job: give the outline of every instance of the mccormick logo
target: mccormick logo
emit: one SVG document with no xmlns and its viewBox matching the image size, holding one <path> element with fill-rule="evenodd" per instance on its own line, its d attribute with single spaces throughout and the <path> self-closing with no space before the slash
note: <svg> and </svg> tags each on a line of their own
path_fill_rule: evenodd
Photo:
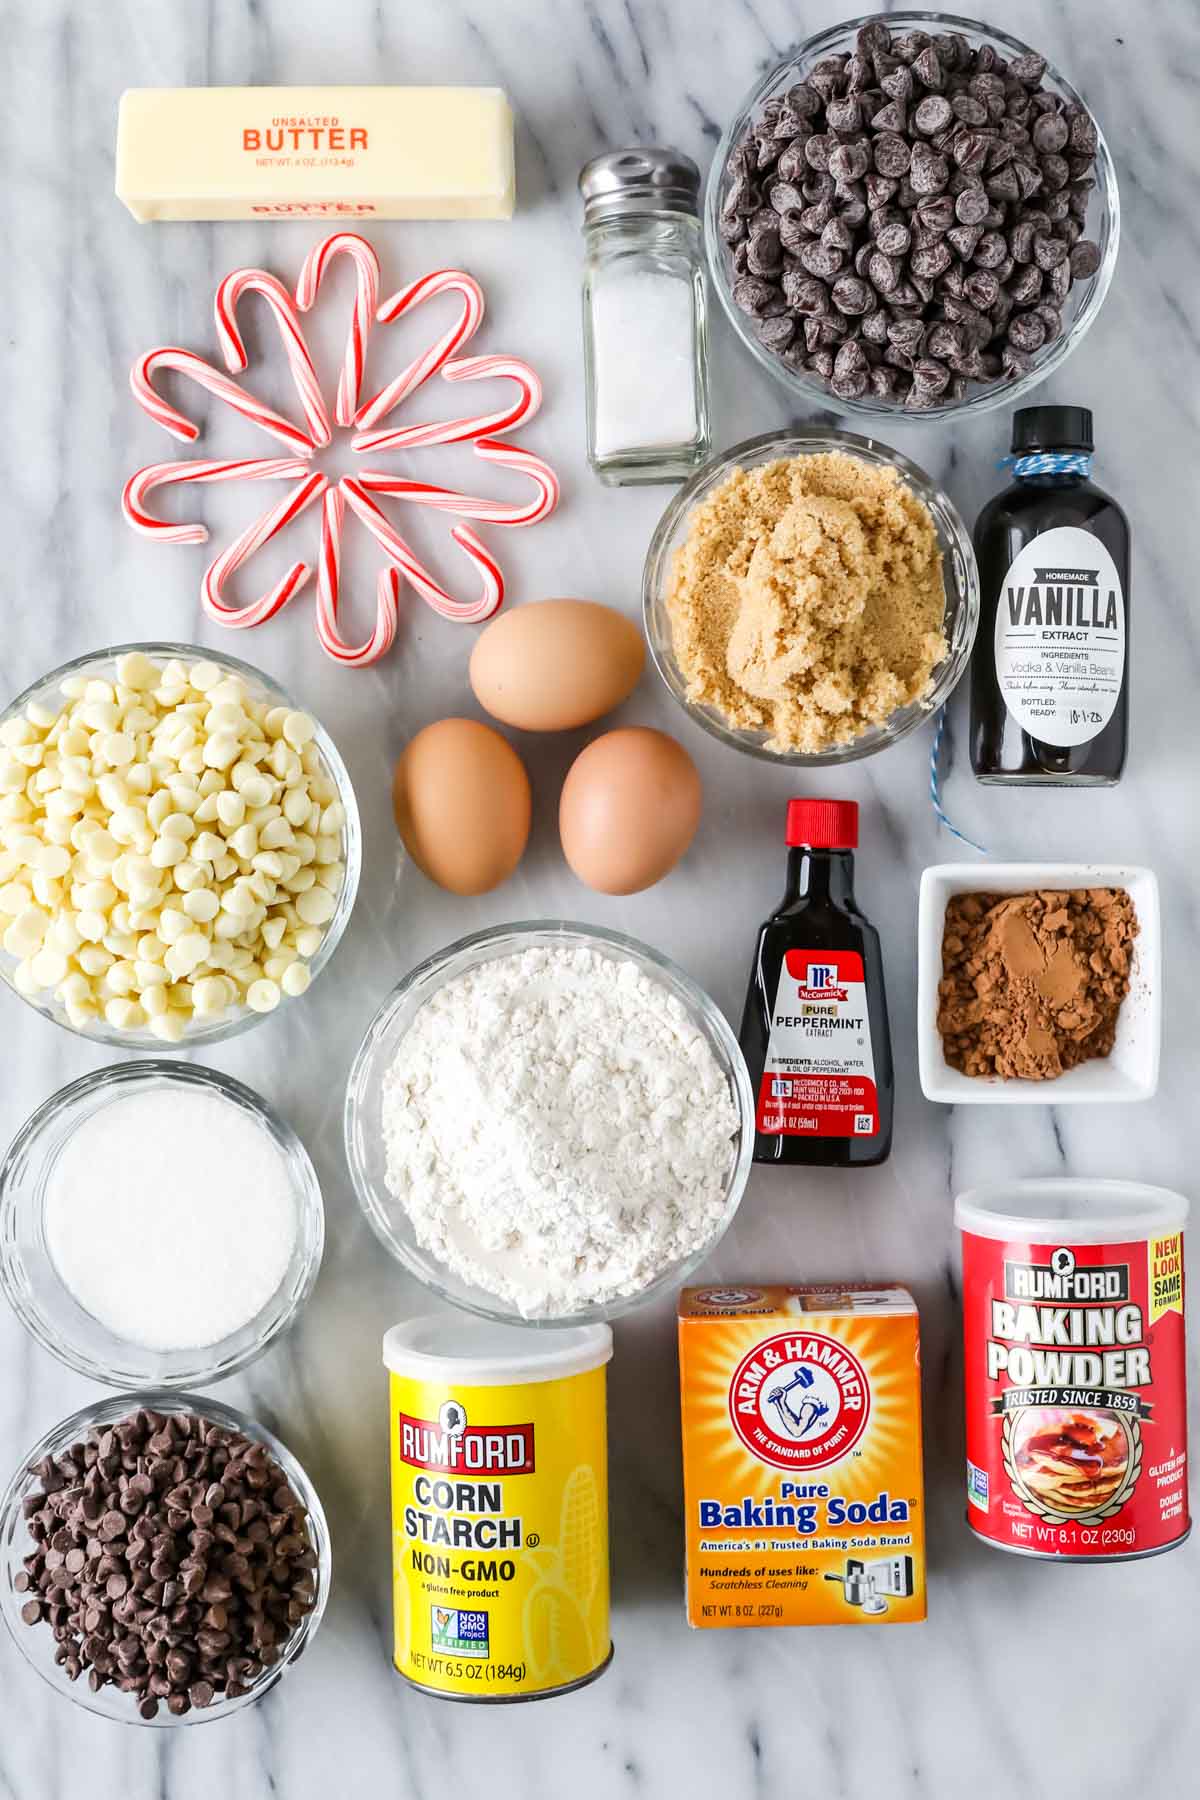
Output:
<svg viewBox="0 0 1200 1800">
<path fill-rule="evenodd" d="M 837 966 L 832 964 L 810 963 L 806 967 L 804 981 L 798 983 L 796 997 L 802 1000 L 813 1000 L 827 1003 L 844 1002 L 848 996 L 846 988 L 839 983 Z"/>
<path fill-rule="evenodd" d="M 759 1460 L 783 1469 L 822 1468 L 845 1457 L 861 1437 L 871 1410 L 868 1376 L 860 1360 L 839 1341 L 819 1333 L 787 1332 L 770 1337 L 750 1351 L 739 1361 L 730 1383 L 729 1408 L 733 1425 L 745 1447 Z"/>
<path fill-rule="evenodd" d="M 398 1416 L 399 1457 L 410 1467 L 433 1471 L 515 1475 L 535 1472 L 534 1425 L 529 1423 L 499 1427 L 469 1425 L 465 1410 L 457 1401 L 448 1401 L 441 1406 L 437 1423 L 414 1418 L 402 1412 Z"/>
</svg>

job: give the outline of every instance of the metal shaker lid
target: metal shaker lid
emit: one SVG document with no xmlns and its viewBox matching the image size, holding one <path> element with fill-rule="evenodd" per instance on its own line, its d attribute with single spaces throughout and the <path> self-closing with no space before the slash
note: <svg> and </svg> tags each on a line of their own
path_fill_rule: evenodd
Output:
<svg viewBox="0 0 1200 1800">
<path fill-rule="evenodd" d="M 684 153 L 667 146 L 632 146 L 600 154 L 585 165 L 578 180 L 585 207 L 585 225 L 603 220 L 665 211 L 699 215 L 700 172 L 695 162 Z"/>
</svg>

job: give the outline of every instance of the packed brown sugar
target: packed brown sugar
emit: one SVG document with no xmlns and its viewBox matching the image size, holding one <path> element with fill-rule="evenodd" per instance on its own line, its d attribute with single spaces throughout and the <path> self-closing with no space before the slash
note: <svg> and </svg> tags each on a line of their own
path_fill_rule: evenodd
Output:
<svg viewBox="0 0 1200 1800">
<path fill-rule="evenodd" d="M 1006 896 L 982 892 L 957 895 L 946 905 L 938 1018 L 946 1062 L 969 1076 L 1051 1080 L 1088 1059 L 1108 1056 L 1114 1044 L 1120 1007 L 1128 992 L 1133 943 L 1139 928 L 1134 905 L 1124 889 L 1084 889 L 1067 891 L 1042 891 Z"/>
<path fill-rule="evenodd" d="M 675 655 L 687 682 L 689 699 L 715 708 L 732 728 L 766 731 L 772 749 L 816 752 L 849 742 L 927 692 L 934 669 L 947 653 L 943 624 L 945 597 L 941 555 L 932 515 L 896 471 L 834 452 L 778 460 L 754 469 L 735 469 L 693 512 L 675 557 L 667 598 Z"/>
</svg>

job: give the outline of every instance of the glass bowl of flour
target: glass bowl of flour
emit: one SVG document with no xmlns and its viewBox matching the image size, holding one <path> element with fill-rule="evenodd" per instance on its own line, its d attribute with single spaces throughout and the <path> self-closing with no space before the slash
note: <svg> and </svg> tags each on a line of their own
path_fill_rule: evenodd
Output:
<svg viewBox="0 0 1200 1800">
<path fill-rule="evenodd" d="M 0 1289 L 36 1341 L 77 1372 L 117 1387 L 204 1385 L 247 1366 L 292 1323 L 314 1287 L 322 1258 L 325 1218 L 319 1182 L 304 1146 L 289 1125 L 251 1088 L 211 1069 L 160 1060 L 138 1060 L 102 1069 L 64 1086 L 34 1112 L 14 1138 L 0 1167 Z"/>
<path fill-rule="evenodd" d="M 624 934 L 552 919 L 507 925 L 461 939 L 411 971 L 376 1013 L 350 1072 L 345 1115 L 347 1155 L 358 1198 L 372 1228 L 397 1261 L 443 1298 L 485 1317 L 551 1327 L 614 1317 L 683 1282 L 720 1240 L 737 1210 L 752 1164 L 754 1106 L 749 1076 L 735 1036 L 714 1002 L 667 958 Z"/>
</svg>

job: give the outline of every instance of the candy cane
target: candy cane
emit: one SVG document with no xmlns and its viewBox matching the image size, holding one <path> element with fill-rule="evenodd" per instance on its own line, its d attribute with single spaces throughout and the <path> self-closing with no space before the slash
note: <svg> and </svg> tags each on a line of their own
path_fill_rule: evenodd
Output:
<svg viewBox="0 0 1200 1800">
<path fill-rule="evenodd" d="M 353 422 L 363 431 L 379 424 L 382 419 L 447 363 L 476 332 L 484 316 L 485 304 L 483 291 L 473 277 L 461 270 L 441 269 L 417 279 L 380 306 L 377 315 L 380 323 L 390 323 L 426 301 L 446 292 L 458 293 L 463 303 L 459 319 L 428 349 L 410 363 L 401 374 L 359 409 Z"/>
<path fill-rule="evenodd" d="M 510 380 L 518 386 L 518 397 L 509 407 L 487 415 L 358 434 L 352 441 L 352 449 L 362 453 L 406 448 L 410 449 L 463 441 L 514 430 L 532 418 L 540 408 L 543 392 L 541 381 L 527 363 L 501 354 L 458 359 L 446 363 L 441 370 L 442 379 L 449 381 L 471 381 L 494 378 Z"/>
<path fill-rule="evenodd" d="M 146 508 L 147 497 L 159 487 L 193 482 L 204 483 L 244 479 L 255 480 L 302 477 L 307 473 L 307 464 L 299 459 L 243 460 L 225 461 L 183 461 L 151 465 L 136 471 L 125 484 L 121 502 L 123 515 L 129 525 L 141 535 L 172 544 L 200 544 L 208 541 L 209 531 L 202 523 L 176 523 L 159 519 Z"/>
<path fill-rule="evenodd" d="M 305 313 L 313 306 L 330 263 L 338 255 L 345 254 L 354 261 L 356 273 L 356 297 L 335 404 L 335 419 L 340 426 L 349 427 L 355 423 L 364 371 L 368 341 L 377 311 L 380 281 L 380 265 L 376 251 L 367 240 L 354 233 L 338 232 L 314 247 L 305 260 L 296 288 L 296 304 Z"/>
<path fill-rule="evenodd" d="M 535 498 L 522 505 L 469 496 L 447 488 L 419 482 L 378 470 L 364 470 L 356 479 L 366 491 L 401 498 L 413 503 L 506 527 L 528 526 L 539 522 L 553 512 L 559 501 L 560 487 L 558 477 L 542 459 L 503 440 L 482 437 L 473 444 L 474 453 L 485 461 L 510 468 L 529 477 L 538 489 Z"/>
<path fill-rule="evenodd" d="M 243 294 L 253 292 L 261 295 L 268 305 L 281 338 L 312 441 L 318 449 L 331 442 L 331 425 L 315 366 L 304 336 L 297 311 L 289 291 L 275 276 L 264 270 L 250 268 L 234 271 L 221 282 L 214 299 L 215 323 L 227 367 L 234 375 L 247 369 L 248 361 L 244 340 L 237 324 L 236 311 Z"/>
<path fill-rule="evenodd" d="M 316 606 L 318 639 L 328 656 L 348 667 L 364 667 L 374 662 L 391 647 L 397 631 L 401 583 L 401 572 L 394 566 L 381 570 L 378 580 L 376 622 L 371 635 L 357 647 L 348 645 L 338 629 L 341 535 L 345 506 L 345 497 L 339 486 L 328 489 L 324 496 L 321 549 L 317 573 Z"/>
<path fill-rule="evenodd" d="M 200 435 L 199 427 L 157 395 L 152 379 L 159 370 L 168 369 L 186 376 L 256 425 L 284 441 L 296 456 L 310 457 L 314 448 L 312 440 L 297 427 L 248 393 L 237 383 L 192 352 L 174 346 L 165 346 L 148 351 L 134 363 L 130 379 L 135 398 L 152 419 L 173 435 L 186 442 L 194 442 Z"/>
<path fill-rule="evenodd" d="M 480 598 L 474 603 L 456 601 L 432 576 L 416 558 L 409 545 L 366 491 L 364 480 L 347 477 L 340 482 L 347 502 L 364 525 L 369 529 L 409 582 L 432 608 L 445 618 L 466 623 L 480 623 L 490 617 L 502 604 L 504 592 L 503 577 L 499 567 L 476 534 L 467 526 L 454 526 L 451 536 L 479 571 L 481 582 Z"/>
<path fill-rule="evenodd" d="M 202 581 L 201 598 L 204 611 L 219 624 L 234 628 L 249 628 L 261 624 L 281 610 L 306 583 L 312 571 L 307 563 L 297 562 L 271 590 L 243 608 L 228 604 L 223 597 L 224 584 L 255 552 L 310 506 L 329 486 L 327 477 L 314 471 L 292 492 L 246 529 L 208 568 Z"/>
</svg>

